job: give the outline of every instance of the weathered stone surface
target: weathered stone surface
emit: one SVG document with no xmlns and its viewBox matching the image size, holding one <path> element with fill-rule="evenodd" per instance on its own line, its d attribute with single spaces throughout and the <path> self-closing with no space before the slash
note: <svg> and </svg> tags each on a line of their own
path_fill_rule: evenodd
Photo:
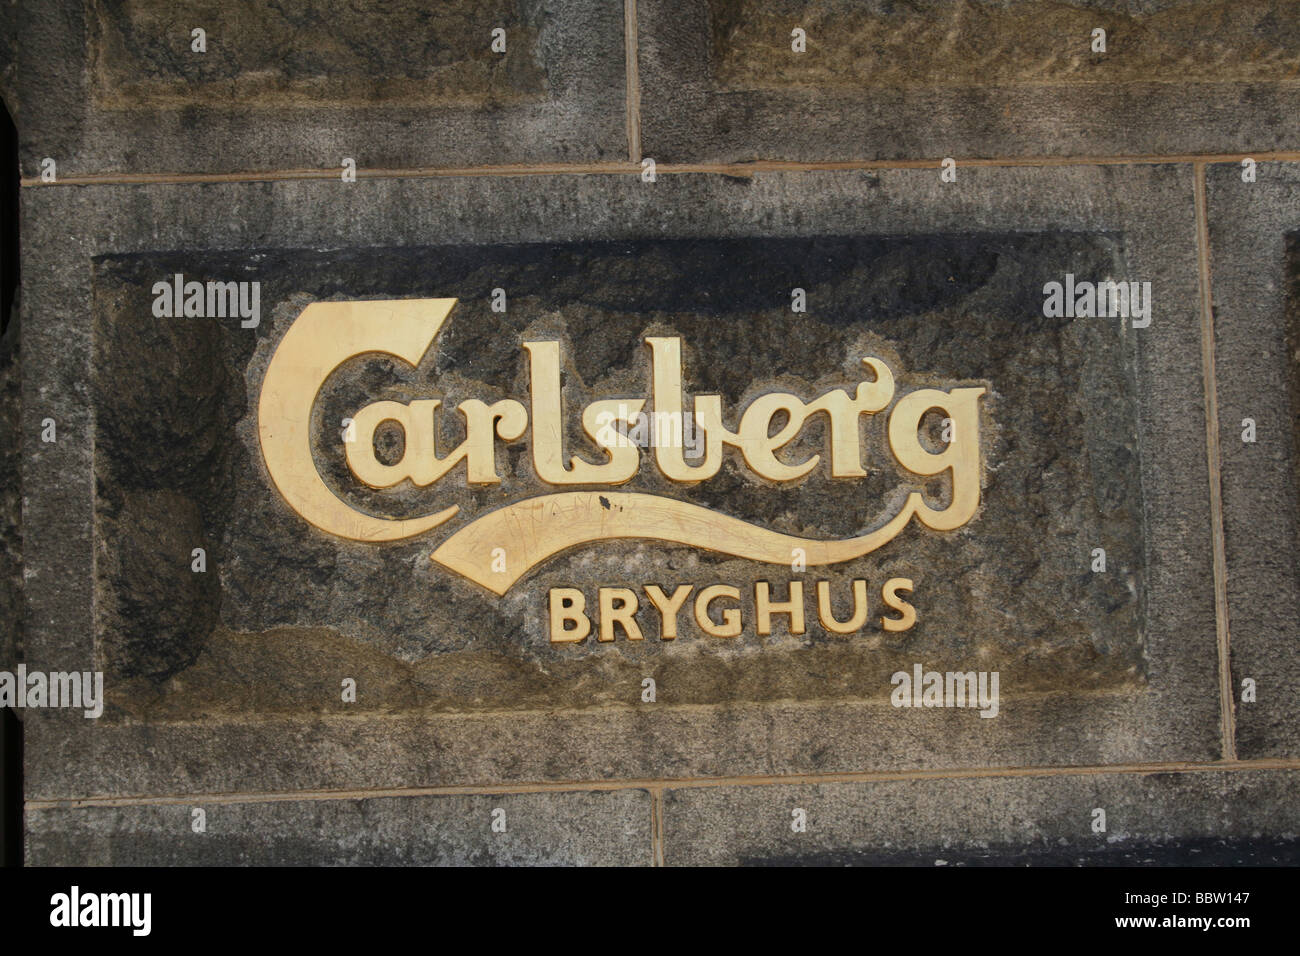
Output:
<svg viewBox="0 0 1300 956">
<path fill-rule="evenodd" d="M 1050 3 L 1004 0 L 900 4 L 843 0 L 768 3 L 755 0 L 638 0 L 644 153 L 661 162 L 738 162 L 752 160 L 840 160 L 1063 155 L 1079 156 L 1296 149 L 1296 130 L 1283 119 L 1300 105 L 1295 82 L 1300 66 L 1295 39 L 1298 6 L 1293 2 L 1132 2 Z M 1107 30 L 1106 53 L 1092 52 L 1092 29 Z M 791 30 L 806 30 L 807 52 L 793 52 Z"/>
<path fill-rule="evenodd" d="M 92 0 L 89 36 L 95 98 L 100 108 L 238 106 L 255 110 L 271 107 L 467 104 L 485 106 L 544 96 L 547 78 L 538 57 L 543 5 L 519 0 L 436 4 L 397 2 L 341 6 L 320 0 L 290 5 L 232 5 L 206 0 L 179 3 L 142 0 Z M 506 31 L 506 51 L 493 52 L 491 45 L 493 29 Z M 204 29 L 206 52 L 194 52 L 192 30 Z"/>
<path fill-rule="evenodd" d="M 26 713 L 28 800 L 58 800 L 73 796 L 124 794 L 266 792 L 306 789 L 464 785 L 518 785 L 536 781 L 575 782 L 848 772 L 865 769 L 931 769 L 1075 764 L 1089 766 L 1167 758 L 1215 759 L 1219 744 L 1213 698 L 1185 692 L 1186 709 L 1163 702 L 1158 693 L 1038 696 L 1017 701 L 1004 694 L 999 718 L 985 721 L 969 709 L 902 710 L 883 702 L 672 707 L 640 705 L 640 683 L 628 685 L 620 705 L 576 711 L 312 718 L 267 716 L 151 723 L 85 720 L 78 714 L 46 711 Z"/>
<path fill-rule="evenodd" d="M 1193 75 L 1225 81 L 1274 81 L 1300 78 L 1300 4 L 1292 0 L 1164 0 L 1155 3 L 1110 0 L 1076 3 L 1025 0 L 929 0 L 901 5 L 879 0 L 708 0 L 711 34 L 710 57 L 718 83 L 731 90 L 795 86 L 897 89 L 909 85 L 995 85 L 1064 82 L 1120 83 L 1138 81 L 1183 82 Z M 790 33 L 801 27 L 808 37 L 807 54 L 793 56 Z M 1106 52 L 1093 51 L 1093 29 L 1105 29 Z"/>
<path fill-rule="evenodd" d="M 1241 166 L 1212 166 L 1207 171 L 1216 348 L 1232 679 L 1239 756 L 1300 756 L 1300 661 L 1294 651 L 1300 638 L 1300 571 L 1296 558 L 1300 537 L 1300 472 L 1296 425 L 1300 418 L 1297 368 L 1300 338 L 1300 257 L 1296 237 L 1300 230 L 1300 167 L 1289 163 L 1269 163 L 1258 166 L 1256 183 L 1243 183 Z M 1256 682 L 1255 702 L 1243 701 L 1246 679 Z M 1255 442 L 1245 442 L 1246 418 L 1255 422 Z"/>
<path fill-rule="evenodd" d="M 68 421 L 70 439 L 25 462 L 24 483 L 42 489 L 24 517 L 36 527 L 27 562 L 32 654 L 52 669 L 104 662 L 111 706 L 98 722 L 47 711 L 27 714 L 29 800 L 85 795 L 265 791 L 952 767 L 1213 759 L 1220 754 L 1200 361 L 1193 218 L 1188 167 L 1120 169 L 975 170 L 955 193 L 926 171 L 714 177 L 582 177 L 150 187 L 26 191 L 29 232 L 53 257 L 35 260 L 26 315 L 54 316 L 23 341 L 36 357 L 23 392 L 27 427 L 47 413 Z M 750 382 L 832 385 L 857 322 L 896 352 L 906 375 L 984 378 L 979 364 L 999 367 L 986 512 L 1009 531 L 999 550 L 979 553 L 988 581 L 963 566 L 979 538 L 903 539 L 893 561 L 922 552 L 953 570 L 927 578 L 927 612 L 953 627 L 855 649 L 858 681 L 835 676 L 842 662 L 811 666 L 819 640 L 746 640 L 726 658 L 698 652 L 702 639 L 559 650 L 538 644 L 536 585 L 673 573 L 751 583 L 768 568 L 647 547 L 597 549 L 588 563 L 563 556 L 523 584 L 528 600 L 482 598 L 412 551 L 341 545 L 295 523 L 264 481 L 246 427 L 263 355 L 286 321 L 313 298 L 453 294 L 469 289 L 433 369 L 456 399 L 478 380 L 519 396 L 518 335 L 549 314 L 578 345 L 569 387 L 645 390 L 635 341 L 649 327 L 684 332 L 692 381 L 737 399 Z M 985 721 L 969 710 L 900 710 L 887 703 L 889 669 L 908 657 L 926 666 L 986 659 L 1003 674 L 1001 715 Z M 1102 270 L 1152 282 L 1156 310 L 1145 330 L 1089 319 L 1064 328 L 1042 318 L 1041 286 L 1069 271 Z M 150 286 L 172 269 L 203 278 L 265 280 L 263 325 L 246 331 L 234 320 L 152 320 Z M 825 493 L 788 496 L 776 507 L 763 486 L 734 480 L 730 496 L 787 527 L 832 533 L 868 519 Z M 1111 534 L 1137 595 L 1088 570 L 1091 532 Z M 812 334 L 781 331 L 795 272 L 808 284 Z M 185 541 L 201 531 L 211 555 L 207 582 L 194 583 Z M 982 618 L 997 599 L 1039 626 L 1023 632 Z M 737 329 L 753 328 L 754 354 L 732 371 L 707 359 L 721 352 L 742 363 Z M 494 319 L 483 297 L 499 281 L 512 289 L 510 312 Z M 1084 449 L 1052 464 L 1053 446 L 1042 419 Z M 473 608 L 455 629 L 437 618 L 439 600 Z M 332 416 L 351 400 L 347 375 L 323 401 Z M 339 703 L 339 680 L 360 676 L 358 705 Z M 660 677 L 657 703 L 639 701 L 645 675 Z M 367 395 L 391 373 L 359 367 Z M 132 628 L 129 597 L 153 625 Z M 658 279 L 654 309 L 642 289 L 644 275 Z M 1066 638 L 1048 628 L 1047 617 L 1073 623 Z M 66 242 L 67 223 L 98 241 Z M 157 551 L 124 562 L 151 535 Z M 503 680 L 514 680 L 519 700 L 501 700 Z M 277 593 L 297 589 L 296 617 Z M 93 602 L 77 590 L 94 579 L 100 592 Z"/>
<path fill-rule="evenodd" d="M 1293 796 L 1296 772 L 1255 772 L 1170 774 L 1125 774 L 821 784 L 813 786 L 716 787 L 667 791 L 664 796 L 664 860 L 667 865 L 893 864 L 936 865 L 1118 864 L 1139 865 L 1171 861 L 1195 865 L 1201 855 L 1206 865 L 1248 862 L 1292 865 L 1300 858 L 1299 817 Z M 794 831 L 795 809 L 805 810 L 806 831 Z M 1094 832 L 1095 810 L 1103 809 L 1105 832 Z"/>
<path fill-rule="evenodd" d="M 916 0 L 563 0 L 227 4 L 205 0 L 0 0 L 0 91 L 20 130 L 18 166 L 30 182 L 50 157 L 64 185 L 22 188 L 21 375 L 14 321 L 0 350 L 0 669 L 104 672 L 108 704 L 97 720 L 74 708 L 4 711 L 4 793 L 21 715 L 25 823 L 7 813 L 0 851 L 39 864 L 897 864 L 1293 864 L 1300 862 L 1295 794 L 1300 728 L 1300 164 L 1264 161 L 1255 182 L 1207 154 L 1300 150 L 1300 0 Z M 579 411 L 594 399 L 651 400 L 652 335 L 682 338 L 686 397 L 716 394 L 733 431 L 747 405 L 782 391 L 804 403 L 871 378 L 859 360 L 880 357 L 897 380 L 889 406 L 858 424 L 865 476 L 831 462 L 831 419 L 813 417 L 775 457 L 788 465 L 822 455 L 811 473 L 786 482 L 753 463 L 758 429 L 725 451 L 720 472 L 700 483 L 670 482 L 647 448 L 634 475 L 494 530 L 509 564 L 543 525 L 568 530 L 582 516 L 626 536 L 560 549 L 499 589 L 486 569 L 430 556 L 457 533 L 567 487 L 542 481 L 529 432 L 494 443 L 495 485 L 458 467 L 431 486 L 366 487 L 348 464 L 342 426 L 369 402 L 439 398 L 438 453 L 460 442 L 468 399 L 530 401 L 525 342 L 560 343 L 560 455 L 599 461 Z M 455 296 L 459 302 L 422 362 L 351 350 L 306 411 L 291 407 L 272 430 L 306 421 L 312 444 L 300 457 L 333 494 L 372 517 L 459 513 L 429 534 L 382 544 L 332 535 L 290 507 L 259 433 L 259 399 L 273 354 L 309 304 Z M 784 537 L 727 557 L 715 515 L 816 544 L 878 529 L 914 494 L 942 508 L 956 481 L 906 469 L 885 438 L 893 404 L 917 388 L 980 387 L 980 508 L 948 532 L 911 524 L 865 558 L 804 570 Z M 594 620 L 604 586 L 631 588 L 643 639 L 549 641 L 548 590 L 579 587 Z M 1047 315 L 1044 286 L 1066 278 L 1149 283 L 1150 323 Z M 894 674 L 914 670 L 1000 676 L 997 717 L 970 706 L 893 707 Z M 156 282 L 259 282 L 260 321 L 158 315 Z M 667 641 L 645 588 L 737 586 L 740 635 L 710 635 L 688 601 Z M 868 619 L 848 636 L 819 621 L 816 583 L 829 582 L 840 619 L 855 577 L 867 581 Z M 756 590 L 769 584 L 777 601 L 802 582 L 807 628 L 759 629 Z M 915 627 L 885 630 L 882 583 L 906 576 Z M 413 437 L 390 420 L 365 437 L 382 463 L 398 462 Z M 777 173 L 709 166 L 765 159 L 853 162 Z M 910 437 L 937 454 L 945 428 L 933 406 Z M 1213 350 L 1205 349 L 1201 277 L 1213 295 Z M 1208 181 L 1209 263 L 1203 253 L 1202 176 Z M 919 167 L 956 157 L 956 181 Z M 634 174 L 642 154 L 658 161 L 658 179 Z M 1224 541 L 1210 509 L 1222 491 Z"/>
<path fill-rule="evenodd" d="M 327 865 L 514 865 L 637 866 L 651 863 L 649 794 L 644 789 L 578 793 L 560 792 L 471 796 L 427 796 L 150 806 L 59 808 L 29 812 L 26 853 L 27 865 L 116 865 L 120 866 L 237 865 L 282 866 Z M 194 809 L 204 810 L 204 833 L 194 833 Z M 502 832 L 492 830 L 494 819 L 506 828 Z"/>
<path fill-rule="evenodd" d="M 1122 269 L 1113 241 L 1036 236 L 943 237 L 909 240 L 830 238 L 391 249 L 339 257 L 252 251 L 234 258 L 176 255 L 107 262 L 99 272 L 96 377 L 101 632 L 120 706 L 138 716 L 337 711 L 339 678 L 350 675 L 364 687 L 359 711 L 516 709 L 613 703 L 648 675 L 672 703 L 886 697 L 890 675 L 919 661 L 936 666 L 1014 668 L 1017 693 L 1114 689 L 1145 681 L 1140 596 L 1145 591 L 1132 369 L 1121 321 L 1043 318 L 1041 286 L 1060 268 L 1096 279 Z M 469 487 L 461 467 L 429 489 L 365 490 L 347 468 L 338 425 L 373 400 L 438 394 L 450 408 L 471 397 L 528 396 L 525 342 L 560 335 L 568 361 L 566 445 L 590 459 L 577 410 L 603 395 L 648 396 L 651 390 L 646 331 L 682 336 L 688 349 L 687 392 L 721 394 L 726 409 L 739 409 L 761 392 L 782 388 L 811 400 L 832 385 L 854 387 L 862 355 L 887 356 L 900 393 L 935 382 L 986 384 L 985 505 L 977 520 L 955 537 L 918 528 L 852 566 L 797 571 L 644 540 L 574 549 L 539 567 L 502 598 L 429 562 L 429 537 L 382 547 L 322 535 L 284 505 L 260 466 L 254 409 L 265 362 L 304 304 L 344 287 L 351 298 L 454 295 L 460 299 L 430 365 L 413 374 L 377 357 L 326 385 L 315 431 L 319 470 L 356 508 L 405 517 L 459 504 L 464 523 L 541 490 L 525 437 L 507 447 L 500 486 Z M 885 452 L 884 414 L 864 429 L 866 480 L 832 479 L 827 466 L 782 487 L 755 475 L 733 451 L 718 476 L 688 491 L 659 475 L 648 451 L 628 490 L 675 497 L 785 533 L 831 541 L 878 527 L 897 511 L 900 485 L 924 490 L 936 506 L 952 494 L 943 480 L 909 481 Z M 643 594 L 637 616 L 645 641 L 551 645 L 546 598 L 550 587 L 584 587 L 594 617 L 599 586 L 694 585 L 696 591 L 719 581 L 741 586 L 742 636 L 712 638 L 682 613 L 676 643 L 661 641 L 659 617 Z M 151 288 L 176 273 L 258 280 L 272 320 L 254 334 L 228 321 L 154 318 Z M 853 578 L 868 579 L 872 619 L 848 638 L 823 629 L 816 610 L 815 582 L 829 579 L 844 619 Z M 754 582 L 768 580 L 779 597 L 802 581 L 807 634 L 791 634 L 784 617 L 769 638 L 755 633 Z M 912 580 L 920 624 L 902 635 L 881 628 L 880 586 L 892 576 Z M 791 463 L 826 454 L 827 429 L 819 419 L 781 453 Z M 451 414 L 442 417 L 446 450 L 464 437 Z M 190 572 L 191 548 L 206 547 L 209 574 Z M 811 311 L 791 313 L 789 289 L 804 287 Z M 1107 549 L 1109 574 L 1088 570 L 1094 546 Z M 495 286 L 509 291 L 508 314 L 488 307 Z"/>
<path fill-rule="evenodd" d="M 291 169 L 340 170 L 346 156 L 360 169 L 497 164 L 627 160 L 622 7 L 594 0 L 494 0 L 490 3 L 230 4 L 199 0 L 178 3 L 143 0 L 53 0 L 24 6 L 17 17 L 19 44 L 14 90 L 23 175 L 38 176 L 43 157 L 56 159 L 60 177 L 102 173 L 230 173 Z M 207 52 L 192 52 L 192 29 L 206 30 Z M 492 52 L 493 29 L 506 30 L 506 52 Z"/>
</svg>

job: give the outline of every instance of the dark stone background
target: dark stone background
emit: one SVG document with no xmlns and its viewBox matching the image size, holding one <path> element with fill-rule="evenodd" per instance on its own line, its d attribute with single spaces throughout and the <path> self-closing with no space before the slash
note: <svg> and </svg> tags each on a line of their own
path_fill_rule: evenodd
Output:
<svg viewBox="0 0 1300 956">
<path fill-rule="evenodd" d="M 1042 285 L 1072 270 L 1079 278 L 1117 275 L 1118 237 L 1059 234 L 652 241 L 208 254 L 195 274 L 192 255 L 160 254 L 100 258 L 95 278 L 99 625 L 112 701 L 136 714 L 311 711 L 326 706 L 341 675 L 365 681 L 362 709 L 401 710 L 582 706 L 604 702 L 625 680 L 650 674 L 673 688 L 672 702 L 884 697 L 892 671 L 924 665 L 998 668 L 1019 692 L 1112 689 L 1144 681 L 1142 515 L 1135 443 L 1132 375 L 1119 319 L 1044 319 Z M 898 396 L 917 387 L 984 383 L 984 500 L 979 516 L 957 533 L 935 533 L 913 524 L 894 543 L 850 565 L 804 572 L 809 633 L 755 636 L 752 581 L 769 580 L 779 598 L 793 575 L 786 569 L 640 540 L 570 551 L 533 571 L 502 599 L 428 561 L 431 547 L 470 517 L 546 489 L 534 476 L 526 436 L 497 450 L 502 485 L 465 489 L 463 467 L 428 489 L 365 490 L 345 468 L 337 423 L 370 401 L 444 395 L 449 406 L 467 397 L 528 399 L 524 339 L 562 337 L 569 452 L 584 448 L 578 410 L 594 397 L 649 397 L 647 332 L 684 337 L 687 394 L 718 392 L 731 415 L 766 390 L 789 390 L 806 399 L 862 380 L 861 355 L 882 355 L 896 372 Z M 314 421 L 321 474 L 359 508 L 409 516 L 459 502 L 464 514 L 426 538 L 366 546 L 321 534 L 291 511 L 270 487 L 256 444 L 254 410 L 263 369 L 283 329 L 313 299 L 456 296 L 461 300 L 420 371 L 377 358 L 352 361 L 326 384 Z M 781 487 L 751 474 L 733 450 L 716 477 L 690 489 L 672 486 L 647 459 L 627 489 L 669 494 L 790 533 L 829 538 L 865 532 L 895 513 L 906 489 L 923 489 L 938 506 L 947 500 L 946 478 L 914 485 L 892 463 L 880 413 L 863 425 L 865 480 L 829 479 L 822 424 L 810 422 L 789 452 L 790 461 L 822 449 L 823 465 L 804 481 Z M 657 613 L 642 599 L 643 644 L 550 646 L 546 629 L 546 592 L 551 586 L 597 586 L 720 582 L 741 586 L 745 633 L 733 642 L 703 636 L 684 607 L 672 652 L 658 640 Z M 154 319 L 151 286 L 176 272 L 193 279 L 262 281 L 262 325 L 247 331 L 234 319 Z M 854 576 L 866 576 L 873 615 L 862 632 L 848 639 L 825 633 L 816 621 L 815 581 L 826 577 L 844 598 Z M 895 574 L 914 579 L 919 624 L 901 635 L 880 630 L 879 585 Z M 444 450 L 461 439 L 455 414 L 442 416 Z M 488 297 L 497 285 L 509 292 L 508 313 L 492 313 Z M 790 313 L 790 288 L 807 290 L 809 313 Z M 190 572 L 190 550 L 207 548 L 208 574 Z M 1090 572 L 1090 550 L 1107 549 L 1108 573 Z"/>
</svg>

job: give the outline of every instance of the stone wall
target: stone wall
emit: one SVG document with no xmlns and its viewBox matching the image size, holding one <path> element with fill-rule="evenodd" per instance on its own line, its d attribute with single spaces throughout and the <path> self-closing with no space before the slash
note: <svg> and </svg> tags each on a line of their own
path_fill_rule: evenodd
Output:
<svg viewBox="0 0 1300 956">
<path fill-rule="evenodd" d="M 1300 580 L 1296 562 L 1300 417 L 1300 4 L 1294 0 L 970 0 L 901 4 L 864 0 L 515 0 L 234 5 L 200 0 L 53 0 L 0 6 L 0 85 L 19 132 L 21 291 L 0 367 L 5 406 L 0 671 L 102 673 L 104 711 L 23 706 L 25 859 L 29 864 L 368 863 L 598 864 L 1295 862 L 1300 825 Z M 632 477 L 561 484 L 539 478 L 541 448 L 602 464 L 581 409 L 602 399 L 647 400 L 663 363 L 645 339 L 679 340 L 686 396 L 717 395 L 727 429 L 743 434 L 742 411 L 782 394 L 813 400 L 881 381 L 868 356 L 893 376 L 889 398 L 837 436 L 833 417 L 811 415 L 764 471 L 761 448 L 788 424 L 793 404 L 727 449 L 706 481 L 674 480 L 647 446 Z M 361 350 L 324 381 L 304 422 L 308 471 L 349 513 L 410 520 L 455 505 L 449 524 L 382 543 L 336 533 L 293 503 L 267 449 L 267 371 L 313 302 L 457 299 L 428 351 Z M 437 482 L 358 482 L 347 424 L 367 403 L 435 400 L 440 455 L 467 439 L 465 402 L 522 402 L 530 425 L 491 444 L 489 482 L 458 465 Z M 931 405 L 908 439 L 933 460 L 960 446 L 974 454 L 978 510 L 954 528 L 914 517 L 865 554 L 819 565 L 825 543 L 869 538 L 917 500 L 934 512 L 959 509 L 959 470 L 907 468 L 890 424 L 910 392 L 980 390 L 973 419 Z M 257 312 L 186 315 L 159 282 L 255 284 Z M 573 546 L 477 580 L 454 542 L 536 556 L 534 538 L 568 534 Z M 993 699 L 975 707 L 901 688 L 932 673 L 997 676 Z M 1126 315 L 1053 309 L 1048 285 L 1132 288 Z M 526 344 L 555 342 L 563 417 L 544 434 L 534 393 L 543 376 Z M 380 467 L 410 465 L 420 440 L 390 421 L 359 439 Z M 583 641 L 556 640 L 555 595 L 581 592 L 593 630 Z M 614 588 L 638 601 L 633 621 L 601 630 Z M 691 590 L 677 617 L 657 612 L 649 588 Z M 736 593 L 694 615 L 697 595 L 717 584 Z M 868 614 L 847 634 L 836 625 L 853 615 L 860 580 Z M 770 615 L 763 603 L 790 599 L 804 612 Z M 913 622 L 886 593 L 901 579 Z M 859 468 L 835 456 L 856 440 Z M 731 608 L 740 633 L 718 636 Z"/>
</svg>

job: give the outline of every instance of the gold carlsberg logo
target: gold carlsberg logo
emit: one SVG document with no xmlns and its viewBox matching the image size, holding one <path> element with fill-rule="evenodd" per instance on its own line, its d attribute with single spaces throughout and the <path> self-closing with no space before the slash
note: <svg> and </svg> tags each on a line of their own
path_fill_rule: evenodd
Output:
<svg viewBox="0 0 1300 956">
<path fill-rule="evenodd" d="M 547 491 L 478 516 L 454 532 L 431 553 L 432 560 L 502 596 L 529 570 L 568 548 L 611 539 L 644 537 L 789 567 L 796 553 L 805 566 L 837 564 L 867 555 L 893 539 L 914 517 L 931 530 L 949 531 L 965 525 L 979 508 L 981 480 L 979 386 L 943 390 L 927 388 L 911 391 L 894 402 L 887 425 L 889 451 L 903 468 L 919 477 L 951 473 L 951 502 L 939 511 L 911 491 L 896 514 L 873 532 L 841 540 L 818 540 L 784 534 L 680 500 L 641 492 Z M 345 443 L 347 465 L 357 480 L 373 489 L 389 488 L 408 480 L 416 487 L 431 486 L 463 462 L 469 485 L 497 485 L 496 441 L 512 442 L 530 431 L 532 465 L 540 482 L 553 487 L 625 484 L 635 477 L 641 465 L 641 448 L 606 426 L 611 420 L 630 423 L 642 413 L 646 399 L 595 400 L 582 411 L 581 424 L 605 460 L 598 464 L 565 455 L 559 342 L 522 342 L 529 363 L 530 405 L 514 400 L 460 402 L 466 437 L 457 448 L 440 455 L 434 432 L 439 400 L 379 401 L 360 409 L 354 416 L 355 437 Z M 454 519 L 456 505 L 421 517 L 394 519 L 360 512 L 333 494 L 315 468 L 308 432 L 313 408 L 324 383 L 346 361 L 370 353 L 394 356 L 415 368 L 432 346 L 457 299 L 319 302 L 308 306 L 287 331 L 269 363 L 260 393 L 258 428 L 265 463 L 276 488 L 298 514 L 324 532 L 357 541 L 384 542 L 419 536 Z M 667 422 L 668 435 L 653 443 L 654 464 L 668 480 L 693 485 L 718 473 L 726 445 L 736 449 L 754 474 L 785 483 L 805 477 L 822 461 L 820 453 L 790 465 L 775 454 L 795 438 L 811 415 L 827 415 L 830 476 L 839 479 L 864 479 L 859 418 L 885 410 L 895 398 L 894 374 L 884 361 L 868 356 L 861 360 L 873 377 L 851 388 L 833 389 L 809 402 L 790 393 L 763 393 L 745 408 L 734 431 L 725 424 L 719 395 L 697 395 L 686 415 L 680 338 L 649 336 L 651 376 L 648 388 L 656 422 Z M 393 465 L 379 461 L 374 450 L 374 431 L 385 421 L 397 421 L 405 432 L 403 458 Z M 946 447 L 936 454 L 922 446 L 919 435 L 923 416 L 935 409 L 946 418 Z M 703 450 L 699 461 L 688 462 L 682 430 L 691 418 Z"/>
</svg>

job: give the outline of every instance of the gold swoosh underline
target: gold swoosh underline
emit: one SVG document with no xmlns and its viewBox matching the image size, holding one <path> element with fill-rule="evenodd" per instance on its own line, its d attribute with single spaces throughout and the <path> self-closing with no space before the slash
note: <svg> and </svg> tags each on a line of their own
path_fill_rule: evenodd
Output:
<svg viewBox="0 0 1300 956">
<path fill-rule="evenodd" d="M 922 497 L 913 491 L 899 513 L 878 529 L 861 536 L 827 541 L 779 533 L 697 505 L 661 496 L 642 493 L 569 492 L 536 496 L 481 516 L 452 535 L 430 555 L 432 560 L 502 596 L 528 571 L 564 550 L 607 539 L 640 538 L 672 542 L 772 564 L 792 564 L 796 547 L 803 550 L 806 566 L 834 564 L 866 555 L 892 540 L 907 525 Z"/>
</svg>

